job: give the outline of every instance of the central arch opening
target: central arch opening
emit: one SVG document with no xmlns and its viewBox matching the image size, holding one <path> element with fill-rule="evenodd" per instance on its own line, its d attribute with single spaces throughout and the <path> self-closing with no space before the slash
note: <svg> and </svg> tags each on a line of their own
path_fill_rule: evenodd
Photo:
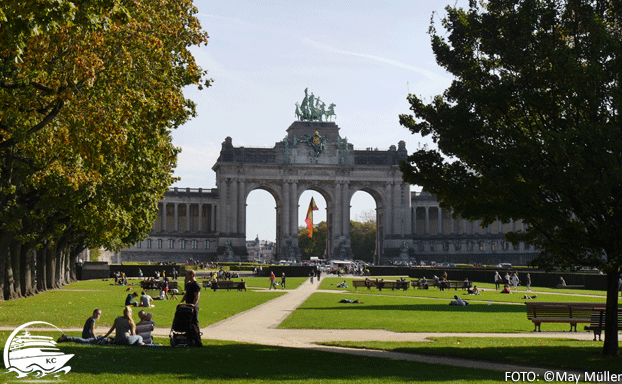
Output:
<svg viewBox="0 0 622 384">
<path fill-rule="evenodd" d="M 373 263 L 377 256 L 380 248 L 378 232 L 377 213 L 377 204 L 372 195 L 368 192 L 359 190 L 353 194 L 350 203 L 351 207 L 350 224 L 351 247 L 353 254 L 355 260 L 363 261 L 369 263 Z"/>
<path fill-rule="evenodd" d="M 327 216 L 327 205 L 326 200 L 319 192 L 312 190 L 306 190 L 300 196 L 298 202 L 298 242 L 302 260 L 309 260 L 311 256 L 325 258 L 328 253 L 327 248 L 329 230 Z M 309 237 L 309 229 L 306 220 L 312 197 L 318 209 L 312 212 L 313 218 L 313 232 L 312 237 Z"/>
</svg>

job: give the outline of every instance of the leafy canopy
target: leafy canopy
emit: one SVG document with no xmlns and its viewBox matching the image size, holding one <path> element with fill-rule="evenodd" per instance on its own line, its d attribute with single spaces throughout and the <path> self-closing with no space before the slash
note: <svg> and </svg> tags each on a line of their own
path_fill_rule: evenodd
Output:
<svg viewBox="0 0 622 384">
<path fill-rule="evenodd" d="M 412 154 L 402 168 L 405 181 L 419 185 L 436 196 L 443 206 L 468 219 L 481 219 L 486 226 L 494 221 L 524 220 L 528 228 L 525 233 L 516 233 L 509 236 L 512 241 L 529 241 L 544 251 L 536 263 L 545 267 L 567 267 L 586 264 L 617 272 L 622 261 L 622 155 L 620 69 L 622 65 L 620 24 L 622 13 L 621 2 L 577 0 L 491 0 L 478 4 L 472 0 L 468 9 L 448 7 L 442 25 L 448 34 L 439 34 L 433 23 L 430 28 L 432 47 L 438 63 L 456 78 L 448 89 L 428 103 L 413 94 L 408 97 L 413 115 L 400 115 L 400 122 L 413 133 L 431 137 L 438 147 L 433 149 L 423 148 Z"/>
<path fill-rule="evenodd" d="M 45 0 L 34 3 L 10 1 L 3 5 L 0 14 L 0 226 L 0 235 L 13 234 L 23 241 L 68 237 L 86 245 L 119 248 L 139 240 L 151 227 L 157 212 L 157 201 L 172 182 L 178 149 L 172 145 L 171 131 L 195 115 L 195 104 L 184 97 L 182 90 L 188 85 L 209 86 L 211 81 L 197 64 L 188 48 L 207 43 L 207 38 L 194 15 L 197 11 L 190 0 L 139 1 L 135 0 L 96 0 L 78 3 L 65 0 Z"/>
</svg>

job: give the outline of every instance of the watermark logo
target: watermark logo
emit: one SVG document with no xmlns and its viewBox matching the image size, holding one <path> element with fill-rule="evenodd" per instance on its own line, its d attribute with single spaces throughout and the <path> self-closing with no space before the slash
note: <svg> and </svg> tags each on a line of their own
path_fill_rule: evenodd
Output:
<svg viewBox="0 0 622 384">
<path fill-rule="evenodd" d="M 75 355 L 62 353 L 58 348 L 55 348 L 56 344 L 52 337 L 32 335 L 27 329 L 30 325 L 41 324 L 53 327 L 62 332 L 62 331 L 52 324 L 46 322 L 34 321 L 22 325 L 13 331 L 7 340 L 5 345 L 3 354 L 5 367 L 9 370 L 6 373 L 14 372 L 17 378 L 22 378 L 30 376 L 37 378 L 49 375 L 57 377 L 61 374 L 67 374 L 72 368 L 68 366 L 63 366 Z"/>
</svg>

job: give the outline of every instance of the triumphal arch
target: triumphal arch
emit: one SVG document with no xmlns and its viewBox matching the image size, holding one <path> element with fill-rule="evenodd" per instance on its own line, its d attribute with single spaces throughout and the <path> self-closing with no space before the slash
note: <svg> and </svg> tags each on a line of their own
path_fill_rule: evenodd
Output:
<svg viewBox="0 0 622 384">
<path fill-rule="evenodd" d="M 253 190 L 261 189 L 271 193 L 276 203 L 277 226 L 276 238 L 277 256 L 281 259 L 300 261 L 301 255 L 298 244 L 298 218 L 299 198 L 304 191 L 311 190 L 318 192 L 324 197 L 327 207 L 327 258 L 353 259 L 350 240 L 350 201 L 356 191 L 368 192 L 375 199 L 377 224 L 376 263 L 383 256 L 404 254 L 405 239 L 412 240 L 411 221 L 411 201 L 410 186 L 402 181 L 399 163 L 407 158 L 406 144 L 402 141 L 386 150 L 371 149 L 358 150 L 342 136 L 336 123 L 329 121 L 334 115 L 334 103 L 326 109 L 324 103 L 306 91 L 302 104 L 296 104 L 296 115 L 298 119 L 287 128 L 285 137 L 272 148 L 257 148 L 235 147 L 232 137 L 227 137 L 223 143 L 219 158 L 214 166 L 219 197 L 217 214 L 218 246 L 216 252 L 222 260 L 243 258 L 246 253 L 246 199 Z M 406 253 L 414 253 L 408 248 Z"/>
</svg>

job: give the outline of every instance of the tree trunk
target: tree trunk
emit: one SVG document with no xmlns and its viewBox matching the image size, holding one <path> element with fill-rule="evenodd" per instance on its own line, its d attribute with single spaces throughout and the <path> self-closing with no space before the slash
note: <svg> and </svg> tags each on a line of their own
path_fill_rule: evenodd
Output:
<svg viewBox="0 0 622 384">
<path fill-rule="evenodd" d="M 10 241 L 12 237 L 11 234 L 4 232 L 0 234 L 0 301 L 4 300 L 5 275 L 5 268 L 6 264 L 5 262 L 9 257 Z"/>
<path fill-rule="evenodd" d="M 22 297 L 21 280 L 21 271 L 20 266 L 22 262 L 22 253 L 21 255 L 22 248 L 22 244 L 18 241 L 12 241 L 10 250 L 12 271 L 14 282 L 14 290 L 15 298 L 19 298 Z"/>
<path fill-rule="evenodd" d="M 45 244 L 43 247 L 37 250 L 36 263 L 36 285 L 38 293 L 43 292 L 47 290 L 46 282 L 47 268 L 47 257 L 48 249 Z"/>
<path fill-rule="evenodd" d="M 13 265 L 12 260 L 15 256 L 13 254 L 12 250 L 13 240 L 9 244 L 9 249 L 3 262 L 5 263 L 5 273 L 4 278 L 5 282 L 4 287 L 4 300 L 13 300 L 18 298 L 15 291 L 15 281 L 13 271 Z"/>
<path fill-rule="evenodd" d="M 54 289 L 55 264 L 56 254 L 56 246 L 52 246 L 47 248 L 46 255 L 46 266 L 45 285 L 47 289 Z"/>
<path fill-rule="evenodd" d="M 619 355 L 618 333 L 617 324 L 618 302 L 618 292 L 620 273 L 620 267 L 618 266 L 607 271 L 607 295 L 605 321 L 605 338 L 603 348 L 603 354 L 612 356 Z"/>
<path fill-rule="evenodd" d="M 53 284 L 54 288 L 60 288 L 63 284 L 63 256 L 64 254 L 63 247 L 58 246 L 56 250 L 55 255 L 55 263 L 54 280 Z"/>
<path fill-rule="evenodd" d="M 20 275 L 22 296 L 26 297 L 34 295 L 36 293 L 35 276 L 35 257 L 36 253 L 34 249 L 33 250 L 33 245 L 29 243 L 29 244 L 22 246 L 22 259 L 20 271 Z"/>
</svg>

